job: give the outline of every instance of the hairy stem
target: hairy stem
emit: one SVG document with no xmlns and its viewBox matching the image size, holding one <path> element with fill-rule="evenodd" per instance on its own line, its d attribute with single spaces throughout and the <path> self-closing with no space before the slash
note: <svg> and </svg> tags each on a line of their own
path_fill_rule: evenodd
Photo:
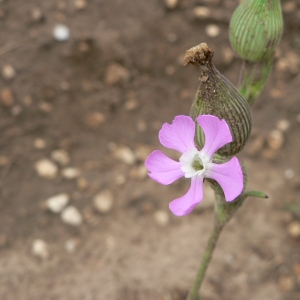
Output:
<svg viewBox="0 0 300 300">
<path fill-rule="evenodd" d="M 221 225 L 216 222 L 214 222 L 214 226 L 210 236 L 205 250 L 203 255 L 202 260 L 192 287 L 188 295 L 187 300 L 200 300 L 199 295 L 199 290 L 203 281 L 207 269 L 210 261 L 212 257 L 213 252 L 220 234 L 223 228 L 223 225 Z"/>
</svg>

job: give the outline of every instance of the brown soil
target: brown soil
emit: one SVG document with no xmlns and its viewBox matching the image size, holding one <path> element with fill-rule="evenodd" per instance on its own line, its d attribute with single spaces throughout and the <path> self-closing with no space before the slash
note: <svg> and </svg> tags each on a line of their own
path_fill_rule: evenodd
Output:
<svg viewBox="0 0 300 300">
<path fill-rule="evenodd" d="M 161 124 L 171 121 L 177 114 L 188 114 L 197 85 L 199 71 L 194 67 L 183 67 L 184 51 L 204 41 L 215 51 L 214 61 L 218 69 L 236 84 L 241 62 L 236 56 L 231 57 L 228 39 L 228 24 L 230 16 L 239 1 L 180 1 L 178 7 L 172 10 L 166 8 L 162 0 L 140 1 L 106 0 L 87 0 L 85 8 L 77 9 L 78 1 L 1 0 L 0 5 L 0 68 L 10 65 L 17 71 L 13 79 L 0 77 L 1 106 L 0 115 L 0 299 L 11 300 L 105 300 L 184 299 L 193 280 L 211 228 L 213 219 L 212 194 L 208 187 L 202 204 L 189 216 L 178 218 L 170 214 L 167 204 L 174 198 L 184 194 L 190 182 L 183 180 L 166 188 L 144 176 L 143 161 L 146 155 L 154 149 L 161 149 L 157 135 Z M 253 133 L 245 149 L 240 155 L 249 169 L 251 188 L 265 192 L 271 197 L 265 200 L 249 198 L 223 232 L 202 288 L 202 300 L 300 300 L 300 232 L 297 239 L 297 223 L 299 230 L 300 181 L 299 146 L 300 125 L 299 86 L 300 82 L 299 1 L 284 1 L 285 30 L 272 75 L 264 91 L 253 108 Z M 52 150 L 63 149 L 72 157 L 68 166 L 80 169 L 80 179 L 66 179 L 61 174 L 62 167 L 57 164 L 59 171 L 53 180 L 38 176 L 34 166 L 38 160 L 51 157 Z M 83 224 L 77 227 L 65 224 L 60 217 L 45 208 L 45 199 L 60 193 L 67 193 L 71 196 L 70 204 L 78 208 L 83 216 Z M 113 209 L 107 214 L 98 214 L 93 207 L 93 197 L 105 188 L 113 193 Z M 71 37 L 67 42 L 56 42 L 51 32 L 58 22 L 70 27 Z M 282 133 L 284 141 L 277 151 L 270 149 L 271 131 L 286 124 L 290 127 Z M 43 259 L 32 254 L 32 244 L 37 239 L 43 239 L 48 245 L 49 256 Z M 126 146 L 134 152 L 134 163 L 126 164 L 114 155 Z M 201 4 L 211 9 L 211 15 L 204 20 L 195 19 L 193 11 L 195 6 Z M 205 30 L 210 23 L 219 26 L 220 34 L 216 37 L 208 37 Z M 65 250 L 65 243 L 71 240 L 76 247 L 73 252 Z M 42 139 L 46 145 L 37 145 L 37 139 Z"/>
</svg>

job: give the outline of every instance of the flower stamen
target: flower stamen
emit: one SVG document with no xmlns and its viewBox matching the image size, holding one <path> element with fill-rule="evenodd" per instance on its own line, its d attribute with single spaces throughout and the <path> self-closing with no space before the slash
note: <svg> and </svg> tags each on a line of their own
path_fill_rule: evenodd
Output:
<svg viewBox="0 0 300 300">
<path fill-rule="evenodd" d="M 194 158 L 192 164 L 192 168 L 196 171 L 200 171 L 204 169 L 203 163 L 199 156 L 196 154 L 195 153 Z"/>
</svg>

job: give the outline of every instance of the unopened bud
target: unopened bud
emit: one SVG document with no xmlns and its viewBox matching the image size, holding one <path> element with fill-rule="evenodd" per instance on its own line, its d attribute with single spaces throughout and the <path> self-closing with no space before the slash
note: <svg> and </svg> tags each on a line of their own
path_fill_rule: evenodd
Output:
<svg viewBox="0 0 300 300">
<path fill-rule="evenodd" d="M 283 29 L 283 24 L 280 0 L 244 0 L 237 8 L 233 14 L 231 19 L 229 33 L 230 41 L 233 49 L 244 59 L 250 61 L 260 61 L 272 57 L 276 47 L 280 41 Z"/>
</svg>

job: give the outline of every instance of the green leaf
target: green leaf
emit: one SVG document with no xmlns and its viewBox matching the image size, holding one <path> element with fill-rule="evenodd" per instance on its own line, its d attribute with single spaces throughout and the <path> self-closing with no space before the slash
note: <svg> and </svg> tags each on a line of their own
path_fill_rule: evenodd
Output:
<svg viewBox="0 0 300 300">
<path fill-rule="evenodd" d="M 249 196 L 259 198 L 269 198 L 265 193 L 258 191 L 250 191 L 246 193 L 248 197 Z"/>
</svg>

